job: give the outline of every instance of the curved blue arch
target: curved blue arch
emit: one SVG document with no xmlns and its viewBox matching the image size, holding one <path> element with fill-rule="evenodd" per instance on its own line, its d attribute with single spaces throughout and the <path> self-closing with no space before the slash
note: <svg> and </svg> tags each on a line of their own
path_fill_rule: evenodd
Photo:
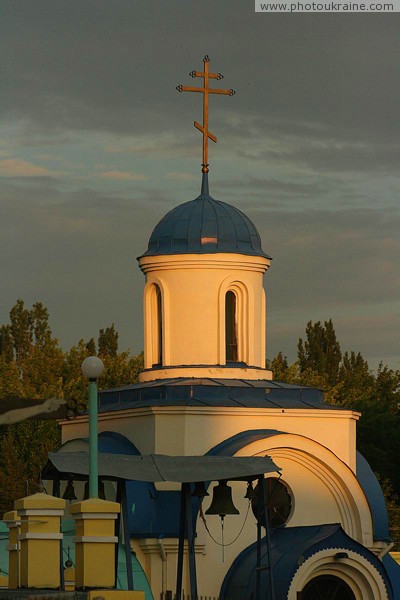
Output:
<svg viewBox="0 0 400 600">
<path fill-rule="evenodd" d="M 389 531 L 388 515 L 384 496 L 378 480 L 366 459 L 357 450 L 356 463 L 356 475 L 366 497 L 370 509 L 373 522 L 373 536 L 375 541 L 391 541 Z"/>
<path fill-rule="evenodd" d="M 238 452 L 242 448 L 252 443 L 261 439 L 271 437 L 277 435 L 287 433 L 282 431 L 269 429 L 259 429 L 257 430 L 246 430 L 228 438 L 215 446 L 208 451 L 205 455 L 224 456 L 232 456 Z"/>
<path fill-rule="evenodd" d="M 98 448 L 99 452 L 116 454 L 137 455 L 141 455 L 141 453 L 135 445 L 125 436 L 117 432 L 111 431 L 103 431 L 98 436 Z"/>
<path fill-rule="evenodd" d="M 98 451 L 100 452 L 116 454 L 135 455 L 140 455 L 141 453 L 135 445 L 125 436 L 117 432 L 111 431 L 104 431 L 99 433 L 98 438 Z M 57 451 L 57 452 L 66 445 L 76 441 L 81 441 L 89 443 L 89 437 L 83 437 L 81 438 L 73 438 L 64 443 Z"/>
</svg>

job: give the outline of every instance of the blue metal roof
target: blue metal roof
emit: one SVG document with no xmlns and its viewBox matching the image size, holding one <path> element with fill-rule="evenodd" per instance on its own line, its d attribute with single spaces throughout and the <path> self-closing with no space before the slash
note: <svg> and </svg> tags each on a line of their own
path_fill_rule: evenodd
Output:
<svg viewBox="0 0 400 600">
<path fill-rule="evenodd" d="M 393 590 L 393 596 L 394 600 L 400 600 L 400 566 L 392 556 L 388 553 L 383 557 L 382 561 L 389 576 L 392 584 Z"/>
<path fill-rule="evenodd" d="M 373 528 L 374 540 L 386 541 L 390 541 L 388 517 L 385 500 L 379 483 L 369 464 L 363 456 L 357 450 L 356 461 L 356 472 L 357 478 L 365 494 L 371 513 L 373 521 Z"/>
<path fill-rule="evenodd" d="M 296 572 L 305 560 L 320 550 L 330 549 L 333 556 L 336 550 L 348 549 L 362 556 L 378 570 L 386 586 L 390 600 L 397 600 L 398 596 L 393 594 L 392 572 L 388 572 L 380 560 L 369 550 L 348 536 L 338 523 L 314 526 L 282 527 L 271 530 L 271 554 L 276 598 L 287 598 L 289 587 Z M 256 566 L 256 544 L 252 544 L 238 555 L 232 564 L 225 578 L 221 589 L 220 598 L 234 600 L 249 600 L 255 596 Z M 269 598 L 267 582 L 268 570 L 261 570 L 261 598 Z M 261 564 L 264 565 L 268 563 L 265 540 L 262 544 L 262 551 Z M 394 573 L 400 572 L 400 568 L 390 565 Z"/>
<path fill-rule="evenodd" d="M 216 200 L 209 195 L 207 175 L 204 175 L 202 189 L 202 193 L 196 199 L 179 205 L 166 214 L 154 229 L 149 240 L 148 249 L 142 256 L 151 256 L 171 254 L 199 254 L 236 253 L 271 258 L 262 250 L 260 236 L 255 226 L 249 218 L 238 209 L 224 202 Z"/>
<path fill-rule="evenodd" d="M 143 408 L 153 406 L 214 406 L 292 409 L 348 410 L 340 407 L 324 403 L 323 392 L 318 389 L 266 380 L 223 379 L 213 378 L 173 378 L 137 384 L 115 389 L 101 391 L 99 395 L 99 412 L 105 412 L 123 410 L 129 408 Z"/>
</svg>

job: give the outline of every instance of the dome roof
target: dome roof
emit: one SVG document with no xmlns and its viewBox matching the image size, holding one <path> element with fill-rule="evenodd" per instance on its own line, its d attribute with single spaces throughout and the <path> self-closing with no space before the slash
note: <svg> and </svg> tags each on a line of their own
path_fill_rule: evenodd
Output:
<svg viewBox="0 0 400 600">
<path fill-rule="evenodd" d="M 149 240 L 148 249 L 142 256 L 151 256 L 171 254 L 199 254 L 232 253 L 259 256 L 270 258 L 262 249 L 260 236 L 255 226 L 247 216 L 236 208 L 224 202 L 216 200 L 203 191 L 201 195 L 194 200 L 179 205 L 166 214 L 154 229 Z"/>
</svg>

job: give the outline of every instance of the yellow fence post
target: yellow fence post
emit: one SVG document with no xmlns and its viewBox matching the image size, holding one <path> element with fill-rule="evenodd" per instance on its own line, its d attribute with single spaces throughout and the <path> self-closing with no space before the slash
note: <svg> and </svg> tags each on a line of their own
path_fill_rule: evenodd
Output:
<svg viewBox="0 0 400 600">
<path fill-rule="evenodd" d="M 21 530 L 18 536 L 20 543 L 20 588 L 40 588 L 59 589 L 61 584 L 60 567 L 60 541 L 62 537 L 60 530 L 60 523 L 66 504 L 65 500 L 42 493 L 38 493 L 15 501 L 14 506 L 21 521 Z"/>
<path fill-rule="evenodd" d="M 9 543 L 7 546 L 7 550 L 9 553 L 9 566 L 8 589 L 17 589 L 19 586 L 20 571 L 19 556 L 20 544 L 18 538 L 20 531 L 20 523 L 17 511 L 13 510 L 8 512 L 3 515 L 3 519 L 9 529 Z"/>
<path fill-rule="evenodd" d="M 75 589 L 90 588 L 113 588 L 115 584 L 115 555 L 118 539 L 115 535 L 115 521 L 120 510 L 120 505 L 115 502 L 111 502 L 95 498 L 71 504 L 70 513 L 76 521 L 75 552 Z"/>
</svg>

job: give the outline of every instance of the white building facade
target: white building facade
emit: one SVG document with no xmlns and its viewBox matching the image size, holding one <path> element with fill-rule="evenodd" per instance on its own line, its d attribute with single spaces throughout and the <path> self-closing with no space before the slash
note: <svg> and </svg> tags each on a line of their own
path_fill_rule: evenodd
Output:
<svg viewBox="0 0 400 600">
<path fill-rule="evenodd" d="M 328 600 L 392 600 L 400 598 L 400 569 L 389 554 L 390 544 L 386 510 L 380 486 L 365 460 L 356 452 L 356 427 L 360 414 L 325 404 L 320 390 L 274 382 L 272 372 L 266 369 L 266 297 L 262 281 L 272 259 L 263 251 L 256 227 L 240 210 L 209 196 L 207 177 L 204 173 L 201 196 L 170 211 L 153 230 L 147 251 L 137 260 L 146 280 L 144 288 L 144 312 L 145 366 L 136 385 L 100 393 L 99 414 L 100 450 L 138 454 L 254 456 L 269 455 L 281 469 L 282 476 L 268 474 L 268 502 L 272 555 L 271 568 L 262 571 L 263 598 L 272 598 L 268 580 L 272 571 L 275 600 L 311 600 L 322 597 Z M 206 515 L 207 529 L 198 515 L 196 549 L 199 596 L 249 600 L 255 591 L 255 518 L 243 482 L 232 483 L 234 503 L 241 515 L 225 517 L 223 559 L 220 518 Z M 138 566 L 149 585 L 153 598 L 167 597 L 175 588 L 179 508 L 177 489 L 171 484 L 151 484 L 127 483 L 127 494 L 131 545 Z M 86 447 L 87 414 L 62 422 L 63 451 Z M 203 499 L 203 513 L 210 506 L 211 496 Z"/>
</svg>

